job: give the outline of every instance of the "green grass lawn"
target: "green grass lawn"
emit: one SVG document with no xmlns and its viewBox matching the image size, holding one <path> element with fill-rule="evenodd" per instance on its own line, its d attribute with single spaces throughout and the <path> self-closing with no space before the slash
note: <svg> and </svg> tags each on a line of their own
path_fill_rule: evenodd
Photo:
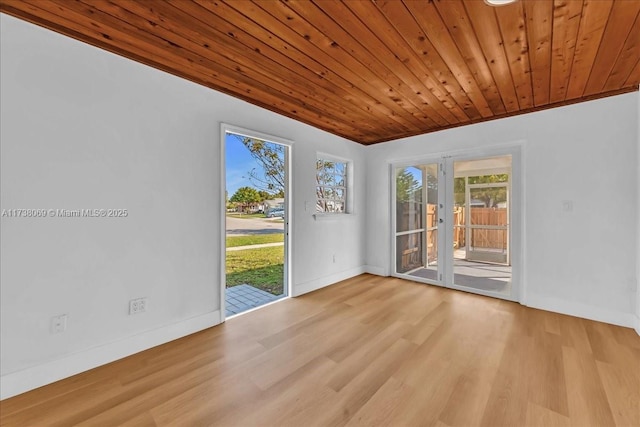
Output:
<svg viewBox="0 0 640 427">
<path fill-rule="evenodd" d="M 249 235 L 243 236 L 230 236 L 226 238 L 226 247 L 230 248 L 231 247 L 245 246 L 252 245 L 270 243 L 284 242 L 284 234 L 279 233 L 277 234 Z"/>
<path fill-rule="evenodd" d="M 255 287 L 275 295 L 279 295 L 283 294 L 284 252 L 282 245 L 275 247 L 270 247 L 226 252 L 226 286 L 231 287 L 242 284 L 248 284 Z"/>
</svg>

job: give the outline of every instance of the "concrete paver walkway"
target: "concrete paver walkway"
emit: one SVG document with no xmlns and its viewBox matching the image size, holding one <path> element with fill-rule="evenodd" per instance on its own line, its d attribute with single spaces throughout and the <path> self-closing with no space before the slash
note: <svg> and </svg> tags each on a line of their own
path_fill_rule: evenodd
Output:
<svg viewBox="0 0 640 427">
<path fill-rule="evenodd" d="M 226 289 L 225 295 L 226 309 L 226 316 L 228 317 L 282 298 L 285 296 L 283 295 L 276 296 L 247 284 L 242 284 Z"/>
</svg>

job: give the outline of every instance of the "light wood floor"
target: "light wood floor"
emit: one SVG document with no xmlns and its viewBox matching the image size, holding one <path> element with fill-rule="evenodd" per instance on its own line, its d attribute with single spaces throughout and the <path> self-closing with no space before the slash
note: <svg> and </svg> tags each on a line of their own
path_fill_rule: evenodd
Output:
<svg viewBox="0 0 640 427">
<path fill-rule="evenodd" d="M 363 275 L 296 299 L 283 301 L 202 332 L 2 402 L 0 407 L 2 425 L 39 426 L 49 425 L 210 426 L 330 426 L 355 425 L 406 426 L 526 426 L 640 426 L 640 339 L 634 330 L 527 308 L 513 303 L 391 278 Z"/>
</svg>

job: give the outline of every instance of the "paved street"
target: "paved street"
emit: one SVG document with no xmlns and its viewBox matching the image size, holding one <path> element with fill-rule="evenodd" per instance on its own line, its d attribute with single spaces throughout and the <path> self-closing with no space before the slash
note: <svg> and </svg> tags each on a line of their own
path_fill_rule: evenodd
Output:
<svg viewBox="0 0 640 427">
<path fill-rule="evenodd" d="M 280 218 L 273 219 L 267 218 L 249 218 L 243 219 L 226 216 L 226 229 L 228 235 L 242 235 L 265 234 L 284 233 L 284 224 Z"/>
</svg>

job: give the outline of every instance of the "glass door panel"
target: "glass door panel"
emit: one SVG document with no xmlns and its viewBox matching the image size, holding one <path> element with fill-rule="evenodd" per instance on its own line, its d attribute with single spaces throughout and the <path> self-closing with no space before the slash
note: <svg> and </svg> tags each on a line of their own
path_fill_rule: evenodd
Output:
<svg viewBox="0 0 640 427">
<path fill-rule="evenodd" d="M 396 244 L 398 249 L 396 260 L 397 258 L 396 272 L 403 274 L 408 274 L 422 266 L 422 257 L 423 251 L 422 242 L 424 232 L 416 232 L 411 234 L 401 235 L 396 237 Z"/>
<path fill-rule="evenodd" d="M 399 275 L 408 275 L 412 277 L 432 282 L 436 282 L 441 279 L 438 262 L 438 226 L 439 222 L 438 179 L 439 163 L 407 166 L 395 168 L 395 273 Z"/>
<path fill-rule="evenodd" d="M 473 260 L 507 264 L 508 221 L 507 198 L 507 185 L 485 186 L 481 184 L 475 184 L 470 187 L 470 237 L 468 258 Z"/>
<path fill-rule="evenodd" d="M 509 200 L 511 165 L 511 156 L 498 157 L 473 160 L 455 161 L 453 165 L 454 176 L 453 237 L 453 285 L 507 296 L 511 295 L 511 269 L 509 251 Z"/>
</svg>

